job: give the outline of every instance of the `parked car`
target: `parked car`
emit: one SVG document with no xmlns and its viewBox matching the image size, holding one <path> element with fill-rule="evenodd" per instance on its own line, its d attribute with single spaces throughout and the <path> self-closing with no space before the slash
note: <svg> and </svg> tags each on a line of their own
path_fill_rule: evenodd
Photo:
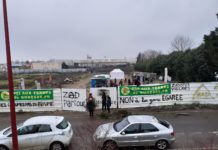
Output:
<svg viewBox="0 0 218 150">
<path fill-rule="evenodd" d="M 174 132 L 172 125 L 168 122 L 166 121 L 158 120 L 156 117 L 147 115 L 132 115 L 127 117 L 126 117 L 119 121 L 114 123 L 109 123 L 101 125 L 97 128 L 93 136 L 93 138 L 96 143 L 99 147 L 103 147 L 105 149 L 116 149 L 116 147 L 120 147 L 141 146 L 156 146 L 156 148 L 162 150 L 167 149 L 169 145 L 173 143 L 175 141 Z"/>
<path fill-rule="evenodd" d="M 73 131 L 70 123 L 62 116 L 36 116 L 38 117 L 33 117 L 27 120 L 23 123 L 18 125 L 17 127 L 18 137 L 19 149 L 23 150 L 24 149 L 37 149 L 37 150 L 41 149 L 62 150 L 71 143 L 71 140 L 73 135 Z M 12 140 L 12 136 L 11 127 L 6 128 L 1 131 L 0 132 L 0 150 L 8 150 L 13 149 Z"/>
</svg>

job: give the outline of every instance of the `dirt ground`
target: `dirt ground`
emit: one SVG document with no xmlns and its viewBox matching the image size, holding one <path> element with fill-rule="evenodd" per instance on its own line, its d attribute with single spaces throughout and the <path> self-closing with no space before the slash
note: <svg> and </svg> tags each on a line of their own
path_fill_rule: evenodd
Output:
<svg viewBox="0 0 218 150">
<path fill-rule="evenodd" d="M 79 89 L 77 88 L 87 89 L 85 88 L 89 87 L 90 82 L 90 78 L 93 76 L 90 74 L 86 76 L 80 80 L 71 84 L 72 83 L 67 84 L 63 84 L 62 87 L 63 88 L 76 88 Z"/>
</svg>

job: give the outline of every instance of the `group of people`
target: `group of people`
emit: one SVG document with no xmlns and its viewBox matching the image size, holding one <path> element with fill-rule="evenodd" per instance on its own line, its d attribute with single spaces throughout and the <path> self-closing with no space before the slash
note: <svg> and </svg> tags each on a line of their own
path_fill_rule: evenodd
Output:
<svg viewBox="0 0 218 150">
<path fill-rule="evenodd" d="M 102 92 L 102 111 L 104 111 L 108 110 L 108 113 L 110 113 L 111 99 L 109 95 L 105 95 L 107 94 L 104 92 Z"/>
<path fill-rule="evenodd" d="M 102 100 L 102 111 L 106 111 L 107 110 L 109 114 L 110 112 L 111 102 L 111 98 L 108 94 L 107 96 L 106 94 L 103 90 L 102 94 L 102 98 L 101 96 Z M 87 109 L 89 112 L 90 117 L 93 117 L 94 116 L 94 112 L 96 105 L 95 100 L 92 95 L 91 93 L 90 93 L 87 100 Z"/>
<path fill-rule="evenodd" d="M 112 80 L 110 80 L 110 82 L 109 86 L 112 87 L 122 86 L 125 85 L 125 86 L 129 85 L 133 85 L 140 86 L 141 82 L 140 84 L 140 79 L 138 78 L 134 78 L 133 80 L 125 78 L 123 81 L 122 79 L 118 81 L 116 79 Z"/>
</svg>

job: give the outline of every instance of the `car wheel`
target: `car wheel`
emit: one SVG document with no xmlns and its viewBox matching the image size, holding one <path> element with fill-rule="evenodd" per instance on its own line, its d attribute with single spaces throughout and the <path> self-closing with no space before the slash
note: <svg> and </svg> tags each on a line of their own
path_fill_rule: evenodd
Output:
<svg viewBox="0 0 218 150">
<path fill-rule="evenodd" d="M 50 149 L 51 150 L 64 150 L 64 147 L 62 143 L 58 142 L 55 142 L 51 144 Z"/>
<path fill-rule="evenodd" d="M 104 145 L 102 150 L 118 150 L 118 148 L 116 142 L 112 141 L 107 141 Z"/>
<path fill-rule="evenodd" d="M 0 145 L 0 150 L 8 150 L 8 148 L 6 146 L 2 145 Z"/>
<path fill-rule="evenodd" d="M 168 148 L 168 142 L 165 140 L 159 140 L 158 142 L 157 140 L 156 147 L 156 148 L 160 150 L 164 150 Z"/>
</svg>

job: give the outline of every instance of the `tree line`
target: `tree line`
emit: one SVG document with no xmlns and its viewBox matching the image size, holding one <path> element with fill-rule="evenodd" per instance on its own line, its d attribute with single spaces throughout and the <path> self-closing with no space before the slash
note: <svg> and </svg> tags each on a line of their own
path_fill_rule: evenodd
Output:
<svg viewBox="0 0 218 150">
<path fill-rule="evenodd" d="M 154 72 L 160 75 L 164 75 L 164 68 L 167 67 L 168 69 L 168 73 L 172 78 L 173 81 L 182 82 L 202 82 L 215 81 L 215 77 L 218 72 L 218 28 L 215 28 L 215 30 L 211 31 L 209 35 L 204 35 L 204 40 L 202 44 L 196 48 L 191 49 L 190 47 L 192 43 L 189 38 L 181 37 L 176 37 L 170 46 L 175 46 L 174 51 L 168 54 L 161 54 L 160 52 L 153 50 L 149 50 L 142 53 L 139 53 L 137 57 L 137 61 L 135 66 L 135 70 L 145 72 Z"/>
</svg>

